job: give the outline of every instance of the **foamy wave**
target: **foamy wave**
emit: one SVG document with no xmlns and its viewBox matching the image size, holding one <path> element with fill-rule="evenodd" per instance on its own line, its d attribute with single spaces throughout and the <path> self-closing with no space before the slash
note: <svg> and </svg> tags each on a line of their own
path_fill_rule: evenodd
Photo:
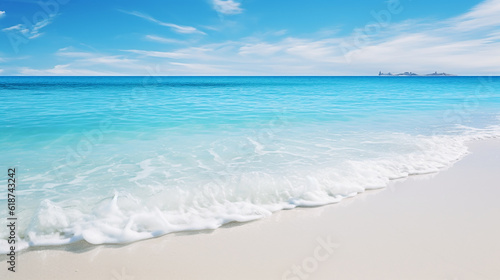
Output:
<svg viewBox="0 0 500 280">
<path fill-rule="evenodd" d="M 403 134 L 394 136 L 405 146 L 394 145 L 396 150 L 364 159 L 350 160 L 346 159 L 333 166 L 323 165 L 301 165 L 295 169 L 293 164 L 277 170 L 259 170 L 245 169 L 223 170 L 209 180 L 201 182 L 198 186 L 189 189 L 171 188 L 166 189 L 150 187 L 154 190 L 151 195 L 141 197 L 128 192 L 120 191 L 96 204 L 88 211 L 65 205 L 60 205 L 50 200 L 43 200 L 27 225 L 18 232 L 17 249 L 22 249 L 33 246 L 61 245 L 83 240 L 92 244 L 115 243 L 125 243 L 154 237 L 173 232 L 208 229 L 214 229 L 230 222 L 245 222 L 266 217 L 279 210 L 300 207 L 316 206 L 339 202 L 344 199 L 371 189 L 383 188 L 393 179 L 405 178 L 411 175 L 433 173 L 448 167 L 468 153 L 466 143 L 471 140 L 500 137 L 500 127 L 496 126 L 485 129 L 459 128 L 465 132 L 460 135 L 412 136 Z M 151 167 L 152 161 L 144 161 L 139 164 L 143 170 L 129 181 L 140 186 L 140 181 L 152 173 Z M 0 243 L 0 253 L 7 252 L 9 245 L 6 239 L 8 233 L 2 232 Z M 277 156 L 271 152 L 267 151 L 265 146 L 255 144 L 258 155 Z M 213 149 L 209 152 L 222 164 L 226 160 Z M 210 169 L 199 160 L 198 167 L 204 170 Z"/>
</svg>

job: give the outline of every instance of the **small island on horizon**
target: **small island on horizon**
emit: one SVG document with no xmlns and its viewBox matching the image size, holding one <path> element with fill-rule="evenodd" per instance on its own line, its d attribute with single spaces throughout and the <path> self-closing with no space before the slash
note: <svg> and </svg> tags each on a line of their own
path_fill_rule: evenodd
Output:
<svg viewBox="0 0 500 280">
<path fill-rule="evenodd" d="M 410 72 L 405 72 L 401 73 L 393 74 L 390 72 L 386 73 L 382 73 L 380 70 L 378 76 L 457 76 L 457 75 L 445 73 L 438 73 L 436 70 L 434 73 L 421 75 L 416 73 Z"/>
</svg>

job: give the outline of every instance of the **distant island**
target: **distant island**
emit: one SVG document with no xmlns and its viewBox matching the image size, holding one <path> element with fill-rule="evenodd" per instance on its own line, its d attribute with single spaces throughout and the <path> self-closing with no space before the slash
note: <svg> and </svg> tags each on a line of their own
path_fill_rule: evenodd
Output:
<svg viewBox="0 0 500 280">
<path fill-rule="evenodd" d="M 401 73 L 393 74 L 390 72 L 386 73 L 382 73 L 380 70 L 378 76 L 457 76 L 453 74 L 443 73 L 438 73 L 437 71 L 433 73 L 429 74 L 422 75 L 411 72 L 407 72 Z"/>
</svg>

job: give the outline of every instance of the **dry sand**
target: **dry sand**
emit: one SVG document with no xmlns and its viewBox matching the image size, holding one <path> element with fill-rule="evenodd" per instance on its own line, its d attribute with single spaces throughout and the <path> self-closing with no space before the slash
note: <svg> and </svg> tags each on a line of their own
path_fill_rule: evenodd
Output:
<svg viewBox="0 0 500 280">
<path fill-rule="evenodd" d="M 396 279 L 440 279 L 444 280 L 483 279 L 500 279 L 500 140 L 471 142 L 470 149 L 472 153 L 449 169 L 430 176 L 416 176 L 401 182 L 395 182 L 384 190 L 370 191 L 338 204 L 315 208 L 304 208 L 278 212 L 268 218 L 245 224 L 232 224 L 213 231 L 171 234 L 159 238 L 118 246 L 86 246 L 78 245 L 25 251 L 18 256 L 17 273 L 7 271 L 5 256 L 1 256 L 0 279 L 103 279 L 110 280 L 169 279 Z"/>
</svg>

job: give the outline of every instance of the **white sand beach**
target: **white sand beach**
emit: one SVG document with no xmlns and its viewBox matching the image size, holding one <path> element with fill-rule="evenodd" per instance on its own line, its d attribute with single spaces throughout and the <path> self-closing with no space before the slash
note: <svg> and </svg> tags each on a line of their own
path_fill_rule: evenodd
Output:
<svg viewBox="0 0 500 280">
<path fill-rule="evenodd" d="M 500 279 L 500 139 L 470 142 L 470 154 L 450 168 L 437 174 L 415 176 L 403 181 L 395 182 L 385 189 L 367 192 L 337 204 L 314 208 L 302 208 L 279 212 L 266 219 L 240 224 L 234 223 L 212 231 L 178 233 L 126 245 L 80 246 L 76 244 L 64 247 L 32 249 L 19 254 L 15 273 L 8 271 L 5 256 L 1 256 L 0 279 L 112 279 L 116 280 L 163 279 L 388 279 L 435 279 L 450 280 L 479 279 Z"/>
</svg>

